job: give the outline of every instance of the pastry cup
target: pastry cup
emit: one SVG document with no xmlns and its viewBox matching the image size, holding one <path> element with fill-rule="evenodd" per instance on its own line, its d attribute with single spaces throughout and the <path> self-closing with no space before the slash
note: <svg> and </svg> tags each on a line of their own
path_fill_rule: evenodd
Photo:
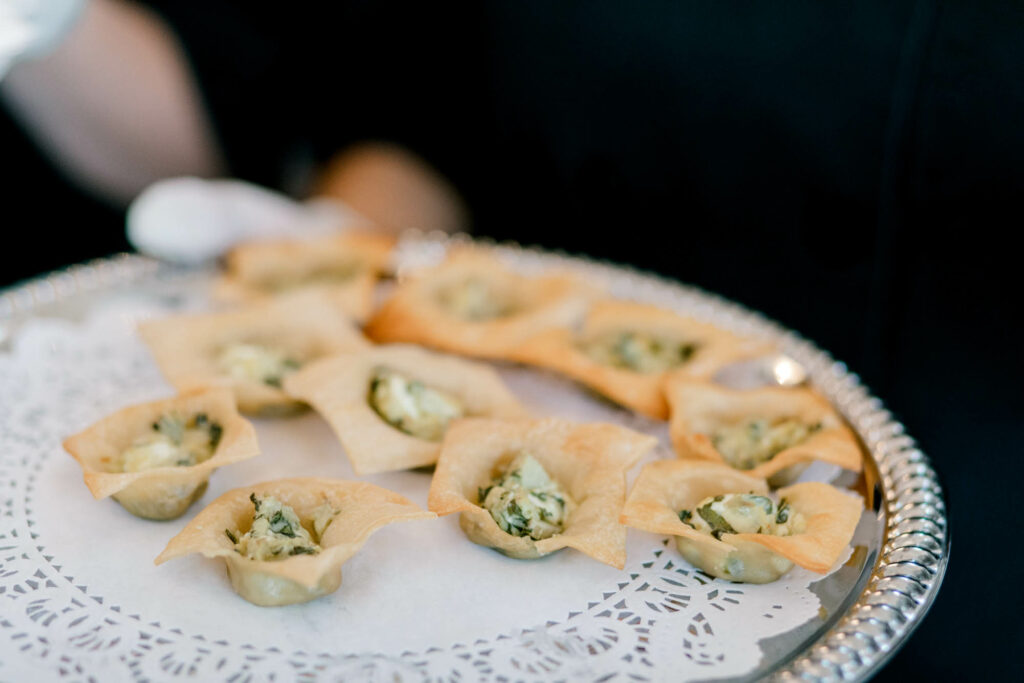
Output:
<svg viewBox="0 0 1024 683">
<path fill-rule="evenodd" d="M 625 496 L 627 470 L 656 445 L 657 439 L 614 424 L 581 424 L 559 419 L 535 420 L 464 419 L 453 424 L 446 435 L 429 494 L 428 507 L 440 516 L 460 512 L 460 526 L 471 541 L 519 559 L 537 558 L 567 547 L 572 547 L 600 561 L 620 569 L 624 567 L 626 556 L 626 530 L 618 520 Z M 527 452 L 539 461 L 551 477 L 561 485 L 576 503 L 562 533 L 538 541 L 508 534 L 499 527 L 488 511 L 478 504 L 478 489 L 489 485 L 496 466 L 507 455 L 520 451 Z"/>
<path fill-rule="evenodd" d="M 771 348 L 763 342 L 744 339 L 706 323 L 645 304 L 614 300 L 601 300 L 590 309 L 579 332 L 564 328 L 547 330 L 527 340 L 510 354 L 513 360 L 554 370 L 584 384 L 617 403 L 655 419 L 667 419 L 669 412 L 662 385 L 669 372 L 642 373 L 630 369 L 606 365 L 591 357 L 581 346 L 590 340 L 621 332 L 643 332 L 660 338 L 697 345 L 693 356 L 671 372 L 681 377 L 695 379 L 708 378 L 729 363 L 767 353 Z"/>
<path fill-rule="evenodd" d="M 341 354 L 312 364 L 285 379 L 284 387 L 289 394 L 310 404 L 326 419 L 342 443 L 355 472 L 361 475 L 430 465 L 436 463 L 442 443 L 421 439 L 403 432 L 384 420 L 368 403 L 371 382 L 377 368 L 389 368 L 456 396 L 462 403 L 469 415 L 508 418 L 526 417 L 527 412 L 490 366 L 432 352 L 413 346 L 393 345 L 376 347 L 353 353 Z"/>
<path fill-rule="evenodd" d="M 368 318 L 374 306 L 374 287 L 380 274 L 386 270 L 394 242 L 393 237 L 362 232 L 346 232 L 339 234 L 307 240 L 286 240 L 251 242 L 235 247 L 225 256 L 225 272 L 214 285 L 214 296 L 219 300 L 231 303 L 250 303 L 301 289 L 316 289 L 325 292 L 347 316 L 361 322 Z M 306 281 L 316 273 L 333 269 L 351 270 L 351 276 L 335 282 Z"/>
<path fill-rule="evenodd" d="M 812 389 L 772 387 L 750 390 L 734 390 L 708 383 L 696 383 L 672 375 L 666 382 L 666 394 L 671 408 L 670 437 L 678 455 L 682 458 L 707 460 L 731 466 L 714 447 L 710 436 L 716 429 L 755 418 L 772 419 L 794 418 L 806 423 L 821 423 L 821 428 L 801 443 L 781 451 L 767 461 L 745 472 L 751 476 L 767 478 L 773 486 L 788 484 L 806 465 L 815 460 L 830 462 L 845 469 L 859 472 L 863 465 L 862 451 L 855 437 L 826 399 Z"/>
<path fill-rule="evenodd" d="M 401 282 L 390 299 L 378 310 L 367 327 L 368 336 L 379 342 L 412 342 L 470 356 L 503 359 L 523 340 L 551 327 L 570 325 L 582 317 L 597 291 L 574 276 L 561 274 L 526 276 L 510 271 L 496 258 L 480 250 L 463 248 L 454 251 L 443 264 Z M 475 321 L 457 316 L 441 303 L 441 292 L 471 279 L 483 281 L 518 307 L 503 317 Z"/>
<path fill-rule="evenodd" d="M 295 478 L 262 483 L 231 490 L 216 499 L 200 512 L 167 546 L 155 560 L 155 565 L 191 553 L 198 553 L 209 558 L 221 557 L 225 560 L 229 577 L 236 592 L 248 601 L 261 606 L 278 606 L 308 601 L 337 590 L 341 583 L 341 566 L 356 553 L 376 530 L 391 523 L 436 517 L 433 513 L 421 509 L 400 495 L 368 483 L 318 478 Z M 308 530 L 312 529 L 310 520 L 315 510 L 325 502 L 338 512 L 319 540 L 322 551 L 315 555 L 298 555 L 275 561 L 261 561 L 248 559 L 237 552 L 224 529 L 246 533 L 251 525 L 253 513 L 252 494 L 262 497 L 273 496 L 293 509 Z"/>
<path fill-rule="evenodd" d="M 218 355 L 226 346 L 236 343 L 254 343 L 273 346 L 285 350 L 303 363 L 336 353 L 366 348 L 370 344 L 338 310 L 329 297 L 321 291 L 306 291 L 278 297 L 228 312 L 176 316 L 145 322 L 139 328 L 142 338 L 150 348 L 162 372 L 171 384 L 180 391 L 214 387 L 227 387 L 233 391 L 240 410 L 245 413 L 260 415 L 279 415 L 294 412 L 304 407 L 281 389 L 255 380 L 237 379 L 224 372 L 218 363 Z"/>
<path fill-rule="evenodd" d="M 793 563 L 817 573 L 826 573 L 833 567 L 852 538 L 864 505 L 856 495 L 819 482 L 800 483 L 778 490 L 778 496 L 787 500 L 792 511 L 805 517 L 804 531 L 789 536 L 743 533 L 722 535 L 720 540 L 697 531 L 680 520 L 679 511 L 692 509 L 705 498 L 728 493 L 753 493 L 765 496 L 769 491 L 765 479 L 744 474 L 720 464 L 697 461 L 663 461 L 651 463 L 643 468 L 627 500 L 620 519 L 626 525 L 647 531 L 675 536 L 679 550 L 688 561 L 711 575 L 729 580 L 762 583 L 773 581 L 787 571 Z M 739 561 L 743 571 L 725 571 Z"/>
<path fill-rule="evenodd" d="M 112 497 L 132 514 L 146 519 L 163 520 L 178 518 L 205 492 L 209 477 L 217 468 L 256 456 L 259 452 L 255 431 L 250 423 L 239 415 L 231 391 L 216 389 L 186 394 L 170 399 L 131 406 L 105 418 L 81 432 L 65 440 L 63 446 L 82 467 L 84 481 L 96 499 Z M 205 413 L 223 429 L 219 443 L 209 459 L 191 466 L 162 467 L 136 472 L 115 472 L 110 469 L 138 436 L 151 430 L 152 423 L 168 412 L 179 412 L 185 415 Z"/>
</svg>

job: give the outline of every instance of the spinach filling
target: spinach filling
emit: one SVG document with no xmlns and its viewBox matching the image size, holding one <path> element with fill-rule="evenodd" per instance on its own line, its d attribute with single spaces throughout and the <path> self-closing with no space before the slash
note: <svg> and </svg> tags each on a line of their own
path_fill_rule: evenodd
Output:
<svg viewBox="0 0 1024 683">
<path fill-rule="evenodd" d="M 212 457 L 223 436 L 223 429 L 220 424 L 210 419 L 206 413 L 198 413 L 188 418 L 176 413 L 165 413 L 152 423 L 151 432 L 138 437 L 127 450 L 122 453 L 120 460 L 120 471 L 134 472 L 163 467 L 178 466 L 182 467 L 195 465 Z"/>
<path fill-rule="evenodd" d="M 451 420 L 464 416 L 465 410 L 460 400 L 447 392 L 427 386 L 422 382 L 386 368 L 377 368 L 371 380 L 368 396 L 368 404 L 383 420 L 398 430 L 415 437 L 429 441 L 441 441 Z"/>
<path fill-rule="evenodd" d="M 553 536 L 563 531 L 575 503 L 558 482 L 551 478 L 541 464 L 532 455 L 521 453 L 514 458 L 494 476 L 489 487 L 478 487 L 478 503 L 489 512 L 499 528 L 511 535 L 539 540 Z"/>
<path fill-rule="evenodd" d="M 250 559 L 262 561 L 271 561 L 299 555 L 315 555 L 323 550 L 319 544 L 326 529 L 338 513 L 326 502 L 313 511 L 313 534 L 304 527 L 294 509 L 272 496 L 258 497 L 254 493 L 249 496 L 255 510 L 250 529 L 240 536 L 228 528 L 224 530 L 226 536 L 232 543 L 236 552 Z"/>
<path fill-rule="evenodd" d="M 684 509 L 679 512 L 680 520 L 692 528 L 720 540 L 723 534 L 753 533 L 785 536 L 800 532 L 803 526 L 803 518 L 792 510 L 787 500 L 783 498 L 778 505 L 769 497 L 751 493 L 747 494 L 725 494 L 707 498 L 695 505 L 696 517 L 691 510 Z"/>
<path fill-rule="evenodd" d="M 608 334 L 581 344 L 581 349 L 599 363 L 644 374 L 664 372 L 682 365 L 691 359 L 698 349 L 698 344 L 667 339 L 635 331 Z"/>
<path fill-rule="evenodd" d="M 770 460 L 783 450 L 799 445 L 822 428 L 820 423 L 806 423 L 794 418 L 786 418 L 778 420 L 756 419 L 735 425 L 721 428 L 711 436 L 712 445 L 732 467 L 743 470 L 749 470 Z"/>
</svg>

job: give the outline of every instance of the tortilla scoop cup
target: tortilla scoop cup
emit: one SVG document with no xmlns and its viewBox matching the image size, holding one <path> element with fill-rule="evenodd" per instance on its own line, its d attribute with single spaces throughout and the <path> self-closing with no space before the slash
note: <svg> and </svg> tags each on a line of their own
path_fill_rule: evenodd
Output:
<svg viewBox="0 0 1024 683">
<path fill-rule="evenodd" d="M 820 428 L 801 442 L 780 451 L 769 460 L 745 471 L 750 476 L 768 479 L 772 486 L 789 484 L 809 462 L 817 460 L 831 463 L 858 473 L 863 467 L 862 451 L 854 435 L 825 398 L 811 389 L 772 387 L 748 390 L 734 390 L 708 383 L 694 383 L 672 375 L 666 382 L 666 395 L 671 406 L 670 435 L 675 450 L 681 458 L 702 460 L 730 465 L 713 445 L 712 436 L 718 429 L 753 419 L 796 419 L 805 424 L 820 424 Z"/>
<path fill-rule="evenodd" d="M 361 475 L 431 465 L 435 463 L 441 450 L 441 442 L 421 439 L 401 431 L 387 422 L 371 407 L 368 398 L 373 377 L 378 367 L 396 371 L 436 389 L 443 390 L 459 399 L 469 415 L 506 418 L 527 417 L 527 411 L 506 387 L 497 373 L 490 366 L 408 345 L 378 346 L 353 353 L 342 354 L 314 363 L 285 379 L 285 389 L 289 394 L 310 404 L 326 419 L 341 442 L 356 473 Z"/>
<path fill-rule="evenodd" d="M 695 461 L 665 460 L 651 463 L 643 468 L 629 496 L 620 519 L 623 524 L 647 531 L 675 536 L 678 550 L 691 564 L 711 575 L 728 580 L 752 583 L 767 583 L 777 579 L 795 564 L 820 574 L 826 573 L 833 567 L 852 538 L 863 508 L 863 502 L 855 495 L 819 482 L 800 483 L 780 490 L 778 496 L 787 500 L 793 513 L 803 515 L 804 530 L 789 536 L 747 533 L 721 535 L 721 540 L 700 532 L 679 519 L 680 510 L 693 510 L 705 498 L 732 493 L 769 494 L 766 480 L 741 473 L 721 464 Z"/>
<path fill-rule="evenodd" d="M 165 377 L 180 392 L 199 388 L 228 387 L 234 392 L 240 410 L 244 413 L 265 416 L 289 414 L 306 408 L 279 388 L 260 381 L 233 377 L 219 365 L 219 358 L 224 349 L 236 344 L 257 344 L 275 348 L 288 353 L 303 364 L 335 353 L 366 348 L 370 344 L 322 291 L 305 291 L 278 297 L 228 312 L 173 316 L 145 322 L 138 329 Z"/>
<path fill-rule="evenodd" d="M 428 507 L 440 516 L 460 512 L 460 526 L 472 542 L 498 550 L 511 557 L 522 559 L 538 558 L 566 547 L 572 547 L 602 562 L 621 569 L 625 563 L 626 529 L 617 521 L 625 496 L 627 470 L 657 444 L 656 438 L 613 424 L 583 424 L 552 418 L 537 420 L 478 419 L 457 420 L 448 430 L 430 489 Z M 534 540 L 505 533 L 478 501 L 479 488 L 489 486 L 496 467 L 506 456 L 519 452 L 531 454 L 575 501 L 576 507 L 570 513 L 563 531 L 549 538 Z"/>
<path fill-rule="evenodd" d="M 238 414 L 232 393 L 222 388 L 185 394 L 174 398 L 126 407 L 64 441 L 64 447 L 81 466 L 86 484 L 96 499 L 112 497 L 132 514 L 146 519 L 165 520 L 177 518 L 205 492 L 209 477 L 217 468 L 256 456 L 259 452 L 255 431 L 252 425 Z M 123 452 L 131 446 L 136 438 L 151 431 L 153 423 L 170 411 L 190 416 L 203 412 L 224 430 L 211 457 L 192 466 L 162 467 L 134 472 L 113 471 Z"/>
<path fill-rule="evenodd" d="M 424 511 L 400 495 L 368 483 L 318 478 L 294 478 L 261 483 L 231 490 L 214 500 L 171 540 L 155 561 L 156 565 L 187 554 L 198 553 L 209 558 L 224 558 L 233 589 L 248 601 L 261 606 L 279 606 L 309 601 L 337 590 L 341 583 L 341 566 L 355 554 L 375 531 L 391 523 L 437 517 L 431 512 Z M 250 529 L 254 511 L 250 496 L 254 494 L 259 497 L 273 496 L 293 509 L 308 532 L 312 530 L 311 519 L 316 509 L 325 503 L 338 511 L 319 539 L 321 551 L 314 555 L 297 555 L 274 561 L 251 560 L 238 553 L 224 530 L 241 535 Z"/>
</svg>

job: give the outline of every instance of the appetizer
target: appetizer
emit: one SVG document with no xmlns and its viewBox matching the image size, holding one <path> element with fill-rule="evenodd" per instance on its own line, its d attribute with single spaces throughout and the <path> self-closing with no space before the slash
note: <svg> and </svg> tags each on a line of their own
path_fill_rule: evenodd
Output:
<svg viewBox="0 0 1024 683">
<path fill-rule="evenodd" d="M 241 411 L 249 414 L 270 415 L 294 412 L 304 406 L 282 391 L 282 383 L 287 376 L 313 360 L 336 353 L 366 348 L 369 344 L 322 291 L 306 291 L 280 297 L 232 311 L 220 313 L 176 316 L 147 322 L 140 325 L 140 334 L 151 350 L 165 377 L 180 391 L 211 387 L 232 388 Z"/>
<path fill-rule="evenodd" d="M 475 362 L 431 352 L 414 346 L 393 345 L 376 347 L 353 353 L 341 354 L 312 364 L 286 379 L 284 387 L 289 394 L 312 405 L 329 423 L 341 442 L 356 473 L 365 474 L 431 465 L 437 461 L 444 435 L 452 421 L 466 416 L 525 417 L 526 411 L 492 368 Z"/>
<path fill-rule="evenodd" d="M 232 586 L 239 595 L 257 606 L 276 606 L 305 602 L 336 591 L 341 583 L 341 566 L 359 550 L 373 532 L 390 523 L 435 517 L 396 493 L 367 483 L 315 478 L 295 478 L 257 484 L 232 490 L 219 497 L 198 514 L 167 546 L 155 560 L 157 564 L 191 553 L 224 558 Z"/>
<path fill-rule="evenodd" d="M 361 232 L 347 232 L 308 240 L 252 242 L 235 247 L 225 256 L 225 272 L 215 285 L 214 293 L 216 298 L 233 303 L 249 303 L 301 289 L 318 289 L 324 291 L 347 316 L 361 322 L 368 318 L 373 308 L 374 287 L 380 274 L 387 268 L 394 241 L 393 237 Z"/>
<path fill-rule="evenodd" d="M 828 573 L 852 538 L 864 505 L 856 495 L 819 482 L 800 483 L 781 489 L 773 497 L 765 480 L 739 472 L 723 464 L 677 460 L 655 462 L 645 466 L 630 493 L 621 517 L 622 523 L 636 528 L 675 536 L 678 550 L 690 564 L 715 577 L 739 582 L 764 583 L 775 581 L 796 564 L 817 573 Z"/>
<path fill-rule="evenodd" d="M 392 296 L 372 318 L 367 328 L 368 335 L 378 342 L 411 342 L 466 355 L 488 358 L 505 358 L 521 341 L 549 327 L 571 325 L 582 316 L 596 291 L 573 276 L 559 274 L 527 277 L 510 271 L 496 258 L 476 249 L 462 249 L 456 251 L 441 265 L 401 282 Z"/>
<path fill-rule="evenodd" d="M 547 330 L 527 340 L 511 353 L 513 360 L 551 369 L 577 380 L 619 404 L 656 419 L 666 419 L 669 413 L 662 385 L 667 374 L 673 371 L 684 378 L 707 378 L 729 363 L 769 352 L 765 343 L 746 340 L 708 324 L 645 304 L 604 299 L 592 306 L 579 332 L 565 328 Z"/>
<path fill-rule="evenodd" d="M 85 482 L 96 499 L 111 496 L 133 515 L 149 519 L 164 520 L 177 518 L 206 491 L 209 476 L 218 468 L 259 454 L 255 432 L 251 424 L 237 413 L 232 393 L 222 388 L 186 394 L 175 398 L 128 407 L 102 420 L 80 433 L 68 438 L 63 445 L 82 467 Z"/>
<path fill-rule="evenodd" d="M 694 458 L 723 463 L 756 477 L 767 478 L 772 486 L 784 485 L 795 479 L 806 465 L 815 460 L 829 462 L 851 471 L 861 471 L 863 455 L 855 437 L 826 399 L 812 389 L 771 387 L 749 390 L 734 390 L 707 383 L 697 383 L 671 376 L 666 383 L 666 393 L 671 407 L 670 434 L 674 447 L 681 458 Z"/>
<path fill-rule="evenodd" d="M 429 494 L 429 508 L 440 515 L 460 513 L 460 526 L 470 540 L 518 559 L 538 558 L 566 547 L 574 548 L 602 562 L 621 569 L 625 563 L 626 529 L 617 521 L 625 496 L 625 472 L 657 443 L 657 439 L 613 424 L 580 424 L 558 419 L 524 420 L 470 419 L 456 421 L 447 432 Z"/>
</svg>

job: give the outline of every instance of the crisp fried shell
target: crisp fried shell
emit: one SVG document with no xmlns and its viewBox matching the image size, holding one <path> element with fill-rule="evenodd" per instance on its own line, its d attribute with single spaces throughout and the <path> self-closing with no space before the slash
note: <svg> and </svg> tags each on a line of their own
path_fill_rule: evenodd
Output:
<svg viewBox="0 0 1024 683">
<path fill-rule="evenodd" d="M 695 458 L 728 464 L 712 443 L 711 435 L 722 427 L 739 424 L 749 419 L 796 419 L 806 424 L 819 423 L 822 427 L 802 442 L 779 452 L 769 460 L 745 472 L 751 476 L 769 478 L 791 466 L 816 460 L 832 463 L 848 470 L 861 471 L 863 458 L 861 450 L 854 436 L 825 398 L 811 389 L 772 387 L 749 390 L 734 390 L 707 383 L 696 383 L 674 376 L 666 381 L 666 393 L 671 407 L 670 434 L 676 452 L 683 458 Z"/>
<path fill-rule="evenodd" d="M 85 482 L 96 499 L 112 496 L 133 514 L 150 519 L 170 519 L 180 516 L 205 489 L 208 478 L 217 468 L 255 456 L 259 451 L 255 432 L 251 424 L 237 413 L 232 393 L 222 388 L 185 394 L 175 398 L 131 406 L 105 418 L 81 432 L 65 440 L 64 447 L 81 466 Z M 222 427 L 222 434 L 211 458 L 191 466 L 162 467 L 135 472 L 119 472 L 114 469 L 124 451 L 128 449 L 139 436 L 151 433 L 153 423 L 169 412 L 192 416 L 203 413 Z"/>
<path fill-rule="evenodd" d="M 596 289 L 572 275 L 561 274 L 526 276 L 508 270 L 498 259 L 479 249 L 461 249 L 452 253 L 444 263 L 401 282 L 392 296 L 377 312 L 367 327 L 368 336 L 379 342 L 410 342 L 466 355 L 488 358 L 503 359 L 524 340 L 548 328 L 570 325 L 581 319 L 589 303 L 596 295 Z M 479 282 L 509 307 L 509 313 L 481 320 L 474 320 L 459 316 L 443 303 L 443 294 L 468 282 Z"/>
<path fill-rule="evenodd" d="M 513 360 L 550 369 L 575 379 L 619 404 L 656 419 L 667 419 L 669 412 L 662 388 L 667 372 L 640 372 L 603 363 L 588 354 L 584 346 L 593 340 L 615 334 L 641 333 L 666 342 L 692 345 L 694 349 L 692 357 L 682 362 L 677 372 L 679 377 L 698 379 L 709 377 L 729 363 L 767 353 L 770 349 L 766 344 L 741 338 L 709 324 L 649 305 L 625 301 L 604 300 L 595 304 L 587 316 L 579 333 L 566 328 L 547 330 L 523 342 L 510 354 Z"/>
<path fill-rule="evenodd" d="M 626 529 L 617 521 L 625 496 L 625 472 L 657 443 L 655 438 L 613 424 L 582 424 L 550 418 L 539 420 L 512 420 L 468 419 L 455 422 L 446 436 L 429 495 L 429 508 L 440 515 L 461 512 L 460 524 L 471 540 L 517 558 L 536 558 L 569 546 L 602 562 L 621 569 L 625 562 Z M 538 541 L 508 534 L 500 528 L 488 512 L 478 504 L 478 490 L 490 484 L 497 462 L 519 451 L 531 454 L 575 501 L 578 506 L 571 512 L 563 533 Z"/>
<path fill-rule="evenodd" d="M 308 240 L 277 240 L 245 243 L 232 249 L 225 258 L 226 271 L 214 285 L 214 298 L 231 303 L 250 303 L 301 289 L 319 289 L 328 295 L 346 315 L 358 321 L 365 321 L 372 311 L 374 290 L 379 274 L 385 271 L 395 242 L 394 237 L 362 232 L 347 232 Z"/>
<path fill-rule="evenodd" d="M 756 543 L 796 564 L 818 573 L 825 573 L 833 566 L 852 537 L 864 506 L 857 496 L 826 484 L 814 482 L 796 484 L 778 491 L 780 499 L 785 498 L 793 512 L 801 514 L 806 522 L 804 532 L 788 536 L 776 536 L 768 534 L 723 534 L 720 541 L 680 521 L 680 510 L 692 510 L 705 498 L 732 493 L 768 494 L 768 485 L 764 479 L 741 473 L 721 464 L 691 460 L 651 462 L 641 471 L 625 505 L 621 518 L 622 523 L 635 528 L 687 538 L 707 557 L 723 558 L 744 542 Z"/>
<path fill-rule="evenodd" d="M 353 353 L 343 354 L 315 363 L 287 378 L 284 385 L 289 394 L 310 404 L 327 420 L 343 445 L 355 471 L 360 475 L 430 465 L 437 461 L 442 444 L 411 436 L 388 424 L 370 405 L 368 398 L 373 377 L 377 369 L 384 368 L 399 372 L 432 388 L 448 392 L 461 401 L 468 415 L 511 418 L 524 417 L 527 411 L 506 387 L 496 372 L 489 366 L 407 345 L 376 347 Z"/>
<path fill-rule="evenodd" d="M 273 606 L 307 601 L 336 590 L 341 582 L 341 566 L 359 550 L 373 532 L 391 523 L 436 517 L 433 513 L 424 511 L 400 495 L 368 483 L 318 478 L 294 478 L 262 483 L 234 489 L 220 496 L 197 515 L 167 546 L 155 561 L 156 565 L 193 552 L 212 558 L 225 558 L 233 585 L 242 597 L 258 605 Z M 257 561 L 241 556 L 224 530 L 234 530 L 244 535 L 254 519 L 251 495 L 262 497 L 272 496 L 293 509 L 304 525 L 308 527 L 316 509 L 327 502 L 337 513 L 318 541 L 322 551 L 314 555 L 298 555 L 275 561 Z"/>
<path fill-rule="evenodd" d="M 369 344 L 322 291 L 306 291 L 283 296 L 227 312 L 176 316 L 144 322 L 138 330 L 151 350 L 164 376 L 180 391 L 214 387 L 226 387 L 232 389 L 241 411 L 253 414 L 279 414 L 296 411 L 301 405 L 279 388 L 259 381 L 233 378 L 218 363 L 219 354 L 233 343 L 258 344 L 281 349 L 304 364 L 335 353 L 366 348 Z"/>
</svg>

